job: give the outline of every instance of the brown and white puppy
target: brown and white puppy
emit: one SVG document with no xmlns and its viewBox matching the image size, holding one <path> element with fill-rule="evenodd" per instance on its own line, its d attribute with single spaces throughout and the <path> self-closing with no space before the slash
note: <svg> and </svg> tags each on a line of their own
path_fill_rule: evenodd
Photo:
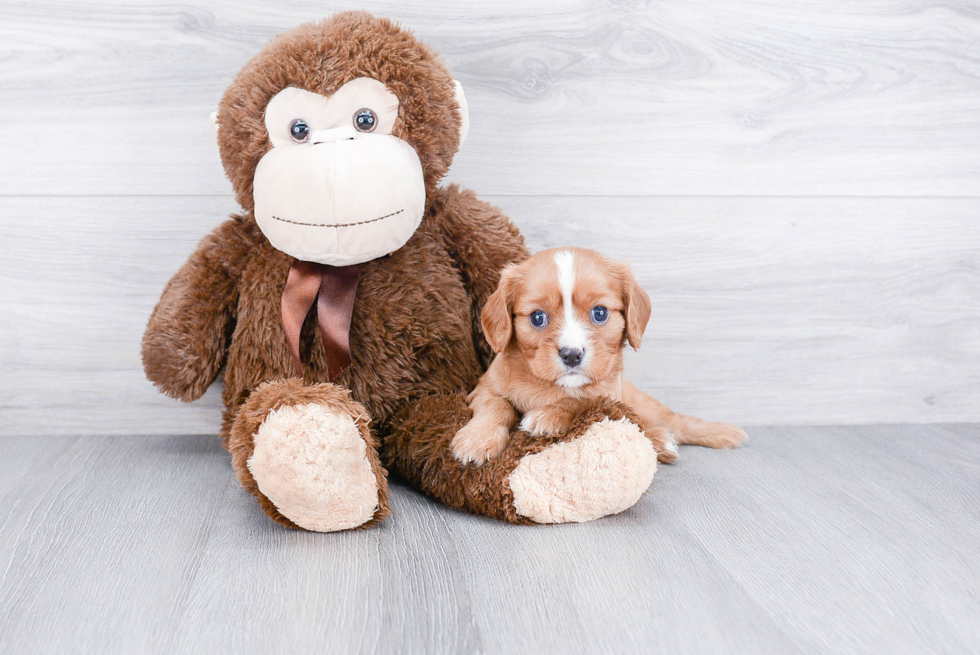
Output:
<svg viewBox="0 0 980 655">
<path fill-rule="evenodd" d="M 660 462 L 673 462 L 677 456 L 676 443 L 722 448 L 736 447 L 747 435 L 738 427 L 677 414 L 623 379 L 623 350 L 627 342 L 637 350 L 652 311 L 648 296 L 635 280 L 627 264 L 610 260 L 594 251 L 580 248 L 562 248 L 542 251 L 521 264 L 509 266 L 502 273 L 499 288 L 489 297 L 482 314 L 483 331 L 497 356 L 467 399 L 474 414 L 470 422 L 458 431 L 452 442 L 453 455 L 460 461 L 481 464 L 505 450 L 518 413 L 524 414 L 519 427 L 537 436 L 560 431 L 571 422 L 581 401 L 603 396 L 622 401 L 634 410 L 644 430 L 655 444 Z"/>
</svg>

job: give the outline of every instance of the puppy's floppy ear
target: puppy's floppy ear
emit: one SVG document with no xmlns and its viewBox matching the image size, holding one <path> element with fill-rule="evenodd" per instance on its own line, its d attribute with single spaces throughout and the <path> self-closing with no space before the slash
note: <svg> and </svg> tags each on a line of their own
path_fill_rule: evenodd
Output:
<svg viewBox="0 0 980 655">
<path fill-rule="evenodd" d="M 513 335 L 513 322 L 512 315 L 516 289 L 512 266 L 509 266 L 502 271 L 499 286 L 488 299 L 482 311 L 482 326 L 486 339 L 495 353 L 499 353 L 506 349 Z"/>
<path fill-rule="evenodd" d="M 648 295 L 637 282 L 628 264 L 622 262 L 620 271 L 626 326 L 626 338 L 635 351 L 641 346 L 642 337 L 651 315 L 651 303 Z"/>
</svg>

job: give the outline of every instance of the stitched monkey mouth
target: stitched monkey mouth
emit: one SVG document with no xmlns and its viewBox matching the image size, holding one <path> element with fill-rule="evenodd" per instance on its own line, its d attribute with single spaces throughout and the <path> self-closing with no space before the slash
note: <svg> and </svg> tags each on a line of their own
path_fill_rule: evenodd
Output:
<svg viewBox="0 0 980 655">
<path fill-rule="evenodd" d="M 351 227 L 368 224 L 380 221 L 390 217 L 394 216 L 403 212 L 404 208 L 394 212 L 372 219 L 350 223 L 336 224 L 328 224 L 306 223 L 284 219 L 274 215 L 270 216 L 275 220 L 291 224 L 303 226 L 322 227 Z"/>
</svg>

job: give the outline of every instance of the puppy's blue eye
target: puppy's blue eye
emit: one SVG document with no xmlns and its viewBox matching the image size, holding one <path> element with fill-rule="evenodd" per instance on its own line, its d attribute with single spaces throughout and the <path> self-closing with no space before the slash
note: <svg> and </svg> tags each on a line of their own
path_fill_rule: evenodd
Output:
<svg viewBox="0 0 980 655">
<path fill-rule="evenodd" d="M 530 324 L 537 328 L 542 328 L 548 324 L 548 315 L 544 311 L 538 310 L 529 315 Z"/>
<path fill-rule="evenodd" d="M 606 307 L 602 306 L 597 306 L 592 308 L 590 313 L 592 321 L 597 324 L 601 324 L 605 322 L 608 318 L 609 313 Z"/>
</svg>

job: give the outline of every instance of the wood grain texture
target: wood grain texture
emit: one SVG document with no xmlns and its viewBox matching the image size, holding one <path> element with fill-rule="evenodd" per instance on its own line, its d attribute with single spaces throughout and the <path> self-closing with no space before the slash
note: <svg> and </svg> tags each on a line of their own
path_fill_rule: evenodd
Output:
<svg viewBox="0 0 980 655">
<path fill-rule="evenodd" d="M 207 117 L 237 69 L 273 34 L 340 9 L 361 8 L 399 19 L 440 50 L 467 90 L 474 128 L 450 175 L 513 214 L 534 248 L 567 244 L 591 246 L 633 262 L 658 309 L 643 351 L 627 359 L 631 378 L 680 411 L 746 423 L 980 421 L 980 283 L 978 279 L 980 163 L 980 10 L 964 1 L 793 4 L 762 0 L 728 6 L 705 1 L 605 3 L 501 0 L 485 3 L 372 1 L 367 3 L 267 2 L 174 4 L 43 0 L 0 4 L 0 415 L 0 434 L 204 433 L 218 429 L 218 390 L 187 407 L 161 397 L 143 378 L 138 359 L 139 336 L 161 288 L 202 235 L 233 210 Z"/>
<path fill-rule="evenodd" d="M 980 199 L 574 198 L 489 197 L 518 222 L 533 250 L 565 244 L 589 246 L 629 262 L 654 302 L 654 315 L 639 353 L 627 352 L 627 375 L 677 411 L 745 424 L 980 421 L 980 232 L 975 225 Z M 0 217 L 6 235 L 0 248 L 0 340 L 0 434 L 146 434 L 216 432 L 219 419 L 219 396 L 214 387 L 202 401 L 185 406 L 162 396 L 143 378 L 139 357 L 141 333 L 164 285 L 202 236 L 234 209 L 233 200 L 217 197 L 19 198 L 0 198 Z"/>
<path fill-rule="evenodd" d="M 975 500 L 980 492 L 980 427 L 964 425 L 754 428 L 747 447 L 725 452 L 685 447 L 679 465 L 661 467 L 648 494 L 624 514 L 581 525 L 518 527 L 454 512 L 399 485 L 393 486 L 393 517 L 374 530 L 323 535 L 289 531 L 270 523 L 237 484 L 215 437 L 0 438 L 0 650 L 6 653 L 79 652 L 283 653 L 308 652 L 510 652 L 829 653 L 966 653 L 980 650 L 980 517 Z"/>
<path fill-rule="evenodd" d="M 0 5 L 0 194 L 223 194 L 228 192 L 207 118 L 235 73 L 273 34 L 340 9 L 358 8 L 397 18 L 438 49 L 467 90 L 473 120 L 469 139 L 450 176 L 487 194 L 976 196 L 980 189 L 980 9 L 963 0 L 793 3 L 764 0 L 724 4 L 710 1 L 614 2 L 496 0 L 490 3 L 373 1 L 352 3 L 302 1 L 174 3 L 17 1 Z"/>
</svg>

